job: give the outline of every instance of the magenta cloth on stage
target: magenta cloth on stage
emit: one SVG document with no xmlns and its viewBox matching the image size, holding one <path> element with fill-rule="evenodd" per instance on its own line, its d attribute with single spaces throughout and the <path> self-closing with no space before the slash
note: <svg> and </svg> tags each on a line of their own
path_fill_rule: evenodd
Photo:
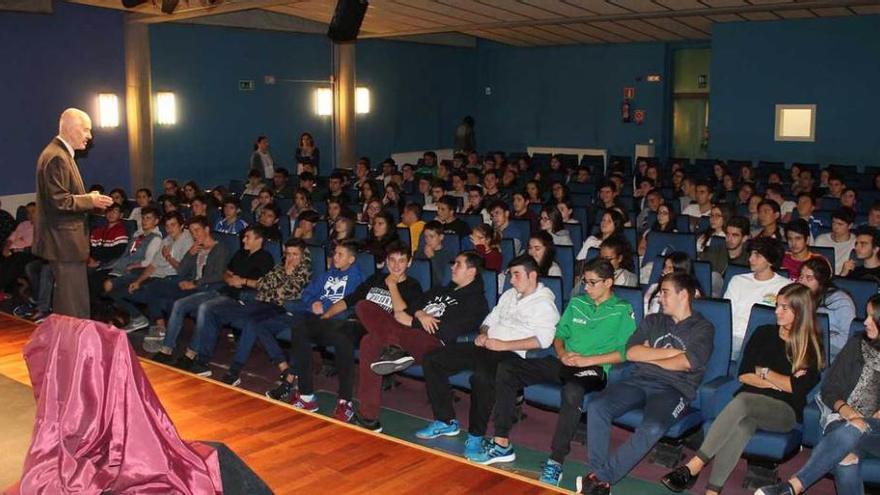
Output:
<svg viewBox="0 0 880 495">
<path fill-rule="evenodd" d="M 148 381 L 124 333 L 104 323 L 53 315 L 37 328 L 24 351 L 37 405 L 34 431 L 18 490 L 24 494 L 99 494 L 106 491 L 114 494 L 222 494 L 222 485 L 218 458 L 215 449 L 197 442 L 189 443 L 181 439 Z"/>
</svg>

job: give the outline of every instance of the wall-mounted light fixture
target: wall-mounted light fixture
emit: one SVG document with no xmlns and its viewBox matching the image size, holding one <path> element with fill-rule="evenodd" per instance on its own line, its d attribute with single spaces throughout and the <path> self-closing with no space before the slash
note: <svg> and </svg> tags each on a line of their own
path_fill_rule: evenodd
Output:
<svg viewBox="0 0 880 495">
<path fill-rule="evenodd" d="M 177 111 L 175 94 L 171 92 L 158 92 L 156 98 L 156 119 L 158 124 L 163 125 L 174 125 L 177 121 Z"/>
<path fill-rule="evenodd" d="M 119 104 L 117 95 L 110 93 L 98 93 L 99 127 L 104 128 L 114 128 L 119 126 Z"/>
</svg>

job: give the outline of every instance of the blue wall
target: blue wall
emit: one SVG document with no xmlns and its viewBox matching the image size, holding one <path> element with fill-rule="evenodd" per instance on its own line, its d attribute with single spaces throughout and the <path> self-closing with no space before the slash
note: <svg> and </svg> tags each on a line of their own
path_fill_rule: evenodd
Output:
<svg viewBox="0 0 880 495">
<path fill-rule="evenodd" d="M 632 156 L 635 144 L 654 139 L 659 153 L 666 148 L 666 96 L 667 46 L 662 43 L 607 45 L 586 45 L 538 48 L 516 48 L 489 42 L 480 42 L 479 110 L 475 127 L 479 149 L 524 150 L 527 145 L 607 148 L 612 153 Z M 621 122 L 623 87 L 636 87 L 633 109 L 644 109 L 647 115 L 643 125 Z M 637 82 L 649 74 L 663 74 L 661 83 Z M 491 87 L 491 95 L 484 95 L 485 87 Z"/>
<path fill-rule="evenodd" d="M 5 116 L 0 121 L 0 167 L 4 172 L 0 187 L 0 195 L 34 192 L 34 173 L 36 160 L 43 148 L 57 134 L 59 114 L 67 107 L 78 107 L 88 112 L 94 121 L 93 146 L 88 155 L 77 160 L 86 184 L 96 182 L 129 185 L 128 151 L 124 109 L 124 57 L 122 41 L 122 14 L 118 11 L 73 5 L 63 2 L 55 2 L 53 15 L 0 12 L 0 105 Z M 115 93 L 120 99 L 120 128 L 102 129 L 97 126 L 97 95 L 100 91 Z"/>
<path fill-rule="evenodd" d="M 291 168 L 298 135 L 304 131 L 312 132 L 322 152 L 322 165 L 332 165 L 330 118 L 314 115 L 313 92 L 321 84 L 285 82 L 281 79 L 327 80 L 331 74 L 330 44 L 325 36 L 190 25 L 165 25 L 151 27 L 153 91 L 169 90 L 177 93 L 180 122 L 174 126 L 154 126 L 156 180 L 165 177 L 190 177 L 207 186 L 244 176 L 255 136 L 268 134 L 276 163 Z M 388 41 L 363 41 L 356 46 L 356 76 L 359 84 L 371 89 L 372 113 L 356 116 L 357 153 L 378 161 L 396 151 L 450 146 L 456 122 L 473 107 L 473 80 L 447 77 L 475 64 L 475 50 L 471 49 Z M 254 79 L 257 89 L 245 92 L 237 90 L 240 79 Z M 276 85 L 264 85 L 264 75 L 275 75 Z"/>
<path fill-rule="evenodd" d="M 710 110 L 710 154 L 714 157 L 779 160 L 790 162 L 866 164 L 880 164 L 880 141 L 877 137 L 877 117 L 880 113 L 880 99 L 877 92 L 880 70 L 880 16 L 768 22 L 749 22 L 714 25 L 713 29 Z M 778 143 L 774 141 L 774 107 L 776 103 L 817 104 L 815 143 Z"/>
</svg>

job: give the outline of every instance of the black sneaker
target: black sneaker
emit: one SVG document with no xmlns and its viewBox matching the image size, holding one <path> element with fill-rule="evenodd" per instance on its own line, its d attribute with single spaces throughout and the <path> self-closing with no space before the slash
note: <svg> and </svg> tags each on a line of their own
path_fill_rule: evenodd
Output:
<svg viewBox="0 0 880 495">
<path fill-rule="evenodd" d="M 671 491 L 678 493 L 693 487 L 697 480 L 697 476 L 692 475 L 687 466 L 681 465 L 661 478 L 661 482 L 665 487 Z"/>
<path fill-rule="evenodd" d="M 293 383 L 288 382 L 285 378 L 280 385 L 279 385 L 274 389 L 270 390 L 265 393 L 266 397 L 275 400 L 289 404 L 291 404 L 296 391 L 296 388 Z"/>
<path fill-rule="evenodd" d="M 610 495 L 610 484 L 606 482 L 602 482 L 594 473 L 590 473 L 586 476 L 576 478 L 576 494 L 595 495 Z"/>
<path fill-rule="evenodd" d="M 222 377 L 220 381 L 228 385 L 235 387 L 239 386 L 241 382 L 240 374 L 231 370 Z"/>
<path fill-rule="evenodd" d="M 190 360 L 191 362 L 188 371 L 199 376 L 204 377 L 212 377 L 212 371 L 210 367 L 205 364 L 200 362 L 196 360 Z"/>
<path fill-rule="evenodd" d="M 400 347 L 391 345 L 385 348 L 377 361 L 373 362 L 370 366 L 372 371 L 380 376 L 389 375 L 404 370 L 413 364 L 415 359 Z"/>
<path fill-rule="evenodd" d="M 174 366 L 177 365 L 173 355 L 160 352 L 155 352 L 150 358 L 152 361 L 163 364 Z"/>
<path fill-rule="evenodd" d="M 359 414 L 355 414 L 354 419 L 354 424 L 362 428 L 369 430 L 373 432 L 378 433 L 382 432 L 382 428 L 381 424 L 378 420 L 369 420 L 363 417 Z"/>
<path fill-rule="evenodd" d="M 175 360 L 170 364 L 173 366 L 184 371 L 190 371 L 190 370 L 194 363 L 193 359 L 188 357 L 185 355 L 181 355 Z"/>
</svg>

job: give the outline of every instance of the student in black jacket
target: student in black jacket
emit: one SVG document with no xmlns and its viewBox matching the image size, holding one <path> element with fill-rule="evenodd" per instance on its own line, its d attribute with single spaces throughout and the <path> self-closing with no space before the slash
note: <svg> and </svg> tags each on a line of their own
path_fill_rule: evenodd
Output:
<svg viewBox="0 0 880 495">
<path fill-rule="evenodd" d="M 415 363 L 419 363 L 427 353 L 443 345 L 454 343 L 459 336 L 468 332 L 476 332 L 488 311 L 482 280 L 482 258 L 475 251 L 464 251 L 458 255 L 452 268 L 452 283 L 444 287 L 433 288 L 416 303 L 408 306 L 404 311 L 396 311 L 392 315 L 376 305 L 368 302 L 362 302 L 357 305 L 356 312 L 367 333 L 361 341 L 358 392 L 359 409 L 357 419 L 359 424 L 374 431 L 382 431 L 377 420 L 380 408 L 382 375 L 402 370 Z"/>
</svg>

